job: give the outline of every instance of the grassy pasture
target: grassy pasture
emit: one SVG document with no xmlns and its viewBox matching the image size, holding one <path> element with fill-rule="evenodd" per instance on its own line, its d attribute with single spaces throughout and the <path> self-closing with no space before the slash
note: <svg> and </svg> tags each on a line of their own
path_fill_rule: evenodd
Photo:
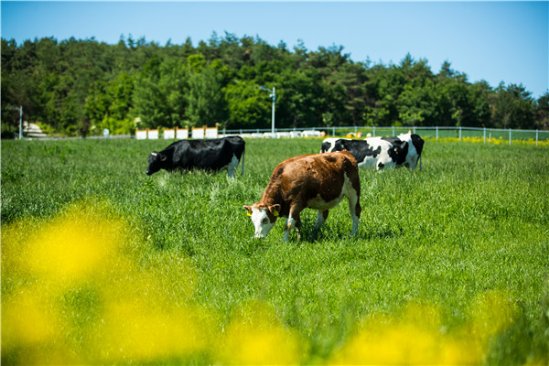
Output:
<svg viewBox="0 0 549 366">
<path fill-rule="evenodd" d="M 317 241 L 310 240 L 316 213 L 307 210 L 303 216 L 305 240 L 282 243 L 282 221 L 278 223 L 265 240 L 252 240 L 253 227 L 241 206 L 258 200 L 275 165 L 287 157 L 319 151 L 320 140 L 247 140 L 244 175 L 231 182 L 225 175 L 200 172 L 170 174 L 162 171 L 148 178 L 144 173 L 148 152 L 166 147 L 165 141 L 74 141 L 5 141 L 2 146 L 2 361 L 8 363 L 84 363 L 357 364 L 548 364 L 549 358 L 549 150 L 548 146 L 483 144 L 427 141 L 422 171 L 410 172 L 404 169 L 384 172 L 361 171 L 361 202 L 363 209 L 358 237 L 349 237 L 351 222 L 345 202 L 332 211 Z"/>
</svg>

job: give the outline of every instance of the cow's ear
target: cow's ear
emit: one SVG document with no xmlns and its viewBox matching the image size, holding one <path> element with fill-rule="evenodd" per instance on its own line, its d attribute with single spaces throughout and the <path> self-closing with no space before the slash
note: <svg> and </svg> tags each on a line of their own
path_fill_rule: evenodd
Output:
<svg viewBox="0 0 549 366">
<path fill-rule="evenodd" d="M 268 207 L 269 211 L 274 215 L 272 216 L 278 217 L 280 213 L 280 208 L 281 208 L 280 204 L 276 204 Z"/>
<path fill-rule="evenodd" d="M 159 153 L 158 156 L 160 157 L 160 161 L 165 161 L 167 160 L 167 156 L 165 154 Z"/>
<path fill-rule="evenodd" d="M 247 216 L 251 216 L 252 214 L 252 207 L 248 205 L 244 205 L 243 207 L 246 211 Z"/>
</svg>

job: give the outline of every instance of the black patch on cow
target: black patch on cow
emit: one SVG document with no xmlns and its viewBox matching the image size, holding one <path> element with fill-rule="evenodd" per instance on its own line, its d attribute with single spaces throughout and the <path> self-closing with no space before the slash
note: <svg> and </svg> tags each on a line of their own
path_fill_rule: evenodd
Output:
<svg viewBox="0 0 549 366">
<path fill-rule="evenodd" d="M 384 140 L 390 142 L 392 146 L 388 151 L 388 154 L 391 158 L 396 164 L 398 166 L 403 165 L 406 159 L 408 152 L 408 143 L 397 138 L 381 138 Z"/>
<path fill-rule="evenodd" d="M 368 156 L 375 158 L 381 153 L 381 146 L 379 146 L 375 149 L 364 140 L 355 140 L 339 139 L 335 141 L 333 152 L 334 151 L 341 151 L 346 150 L 350 152 L 355 158 L 358 162 L 362 162 Z"/>
<path fill-rule="evenodd" d="M 169 171 L 178 170 L 189 170 L 198 169 L 212 171 L 217 171 L 227 166 L 235 155 L 239 162 L 245 150 L 245 142 L 240 136 L 231 136 L 223 138 L 204 140 L 183 140 L 172 143 L 167 148 L 160 152 L 149 156 L 149 167 L 146 173 L 150 175 L 161 169 Z"/>
<path fill-rule="evenodd" d="M 321 146 L 321 153 L 324 153 L 329 151 L 331 144 L 330 142 L 323 142 Z"/>
<path fill-rule="evenodd" d="M 424 145 L 424 141 L 420 136 L 416 134 L 413 134 L 411 135 L 412 143 L 417 151 L 418 157 L 421 157 Z"/>
</svg>

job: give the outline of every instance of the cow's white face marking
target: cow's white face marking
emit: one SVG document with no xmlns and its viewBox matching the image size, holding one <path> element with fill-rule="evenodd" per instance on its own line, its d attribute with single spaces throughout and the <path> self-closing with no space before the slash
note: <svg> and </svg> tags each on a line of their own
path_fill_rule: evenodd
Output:
<svg viewBox="0 0 549 366">
<path fill-rule="evenodd" d="M 256 238 L 262 238 L 266 237 L 274 225 L 274 222 L 271 221 L 267 213 L 268 209 L 266 208 L 261 208 L 253 207 L 252 210 L 251 219 L 255 229 L 254 236 Z"/>
</svg>

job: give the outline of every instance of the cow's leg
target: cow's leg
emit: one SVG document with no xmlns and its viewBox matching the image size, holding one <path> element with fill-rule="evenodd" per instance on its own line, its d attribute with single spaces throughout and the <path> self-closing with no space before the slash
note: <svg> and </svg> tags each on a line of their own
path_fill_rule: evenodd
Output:
<svg viewBox="0 0 549 366">
<path fill-rule="evenodd" d="M 296 230 L 298 240 L 301 240 L 301 224 L 300 215 L 301 209 L 296 206 L 292 206 L 290 210 L 284 233 L 284 240 L 287 241 L 289 240 L 289 236 L 292 229 L 295 228 Z"/>
<path fill-rule="evenodd" d="M 321 227 L 326 220 L 328 216 L 329 210 L 323 210 L 325 211 L 319 210 L 317 212 L 317 219 L 315 223 L 314 232 L 314 237 L 316 238 Z"/>
<path fill-rule="evenodd" d="M 239 162 L 238 158 L 234 155 L 233 155 L 228 167 L 228 175 L 230 178 L 234 178 L 235 174 L 236 168 Z"/>
<path fill-rule="evenodd" d="M 361 210 L 360 202 L 360 198 L 356 191 L 352 190 L 351 191 L 348 196 L 349 209 L 352 219 L 352 229 L 351 233 L 354 237 L 357 234 L 358 230 L 359 221 Z"/>
</svg>

